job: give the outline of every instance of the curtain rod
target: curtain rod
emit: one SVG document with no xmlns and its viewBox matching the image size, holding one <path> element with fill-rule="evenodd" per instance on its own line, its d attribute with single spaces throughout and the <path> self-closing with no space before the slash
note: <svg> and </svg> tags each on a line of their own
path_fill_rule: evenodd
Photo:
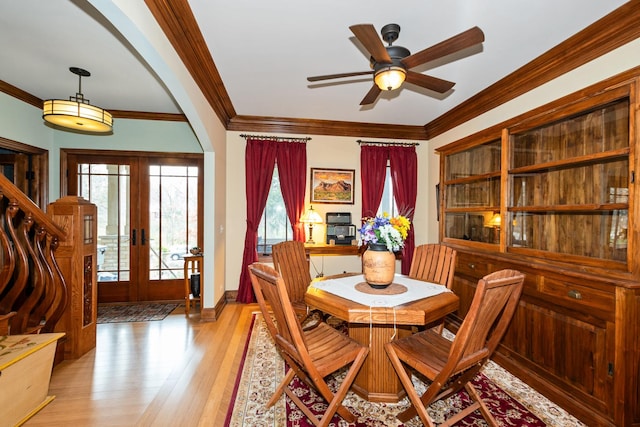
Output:
<svg viewBox="0 0 640 427">
<path fill-rule="evenodd" d="M 420 144 L 416 142 L 383 142 L 371 141 L 357 140 L 356 142 L 361 145 L 363 144 L 366 145 L 373 145 L 394 146 L 419 146 Z"/>
<path fill-rule="evenodd" d="M 252 139 L 259 139 L 273 141 L 296 142 L 305 143 L 311 139 L 310 137 L 298 138 L 268 136 L 254 135 L 241 134 L 240 137 L 247 139 L 251 138 Z"/>
</svg>

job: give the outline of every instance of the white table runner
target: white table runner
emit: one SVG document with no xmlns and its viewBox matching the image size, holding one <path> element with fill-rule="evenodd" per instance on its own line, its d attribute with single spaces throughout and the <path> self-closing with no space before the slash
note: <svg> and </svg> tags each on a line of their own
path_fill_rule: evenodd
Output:
<svg viewBox="0 0 640 427">
<path fill-rule="evenodd" d="M 310 286 L 370 307 L 392 307 L 439 294 L 445 292 L 451 292 L 445 286 L 424 281 L 412 279 L 407 276 L 396 274 L 394 278 L 393 283 L 404 285 L 407 289 L 405 293 L 393 295 L 380 295 L 370 294 L 358 291 L 355 287 L 358 283 L 365 281 L 363 275 L 351 276 L 325 280 L 313 281 Z"/>
</svg>

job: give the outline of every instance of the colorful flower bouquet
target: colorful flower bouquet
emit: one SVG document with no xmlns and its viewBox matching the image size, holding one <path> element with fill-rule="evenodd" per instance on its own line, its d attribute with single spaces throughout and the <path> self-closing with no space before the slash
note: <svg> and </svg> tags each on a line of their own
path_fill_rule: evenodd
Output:
<svg viewBox="0 0 640 427">
<path fill-rule="evenodd" d="M 385 245 L 388 251 L 393 252 L 398 252 L 403 249 L 410 225 L 410 220 L 403 216 L 390 217 L 388 213 L 384 212 L 382 216 L 377 216 L 373 218 L 364 218 L 363 225 L 359 231 L 361 236 L 362 243 L 367 245 L 374 244 Z"/>
</svg>

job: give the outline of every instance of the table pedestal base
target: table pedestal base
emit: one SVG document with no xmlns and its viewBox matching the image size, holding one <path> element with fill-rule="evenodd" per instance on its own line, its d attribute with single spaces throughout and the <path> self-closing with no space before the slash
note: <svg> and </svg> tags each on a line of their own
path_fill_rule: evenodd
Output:
<svg viewBox="0 0 640 427">
<path fill-rule="evenodd" d="M 394 325 L 373 325 L 349 323 L 349 336 L 360 344 L 370 346 L 370 351 L 352 386 L 352 390 L 367 401 L 394 403 L 402 399 L 406 393 L 384 349 L 384 344 L 391 341 L 395 332 L 397 339 L 412 334 L 410 326 L 398 325 L 394 330 Z"/>
</svg>

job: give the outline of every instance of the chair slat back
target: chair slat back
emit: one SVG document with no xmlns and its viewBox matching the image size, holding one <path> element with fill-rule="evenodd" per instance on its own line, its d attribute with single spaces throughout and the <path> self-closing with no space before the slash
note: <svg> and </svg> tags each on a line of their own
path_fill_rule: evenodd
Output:
<svg viewBox="0 0 640 427">
<path fill-rule="evenodd" d="M 261 263 L 254 263 L 248 266 L 253 289 L 268 327 L 277 345 L 301 365 L 305 365 L 308 358 L 308 353 L 303 335 L 302 327 L 290 301 L 284 281 L 277 271 L 268 265 Z M 275 325 L 271 318 L 267 303 L 268 301 L 275 320 Z"/>
<path fill-rule="evenodd" d="M 309 268 L 309 264 L 304 247 L 304 243 L 299 241 L 285 241 L 272 246 L 272 252 L 273 262 L 275 270 L 279 272 L 287 288 L 290 300 L 293 302 L 304 302 L 304 298 L 307 288 L 312 281 Z"/>
<path fill-rule="evenodd" d="M 515 270 L 505 269 L 490 274 L 479 280 L 471 306 L 452 344 L 449 363 L 457 365 L 456 371 L 460 370 L 479 362 L 484 362 L 493 352 L 502 338 L 516 310 L 522 290 L 525 275 Z"/>
<path fill-rule="evenodd" d="M 445 286 L 449 289 L 451 289 L 453 281 L 456 257 L 457 253 L 455 249 L 439 244 L 424 244 L 416 247 L 414 252 L 410 269 L 409 276 L 416 279 L 440 284 Z"/>
</svg>

